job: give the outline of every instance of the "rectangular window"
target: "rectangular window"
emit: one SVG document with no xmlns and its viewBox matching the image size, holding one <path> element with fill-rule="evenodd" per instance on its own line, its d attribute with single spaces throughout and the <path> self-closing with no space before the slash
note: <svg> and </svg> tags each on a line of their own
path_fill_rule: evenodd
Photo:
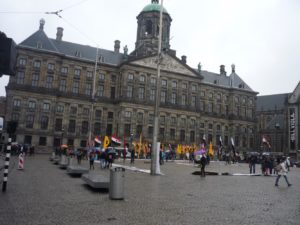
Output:
<svg viewBox="0 0 300 225">
<path fill-rule="evenodd" d="M 161 93 L 161 103 L 165 103 L 166 101 L 166 91 L 162 90 Z"/>
<path fill-rule="evenodd" d="M 180 141 L 183 142 L 185 141 L 185 130 L 180 130 Z"/>
<path fill-rule="evenodd" d="M 52 88 L 53 80 L 53 76 L 47 76 L 46 79 L 46 83 L 45 87 L 49 89 Z"/>
<path fill-rule="evenodd" d="M 153 85 L 157 84 L 156 83 L 156 78 L 152 77 L 151 76 L 150 83 Z"/>
<path fill-rule="evenodd" d="M 36 106 L 36 102 L 34 101 L 29 101 L 28 106 L 29 110 L 31 111 L 35 111 Z"/>
<path fill-rule="evenodd" d="M 130 73 L 129 75 L 128 73 L 128 79 L 129 81 L 133 81 L 134 77 L 134 75 Z"/>
<path fill-rule="evenodd" d="M 101 73 L 99 73 L 99 81 L 104 81 L 105 79 L 105 74 Z"/>
<path fill-rule="evenodd" d="M 73 82 L 73 86 L 72 91 L 74 94 L 78 94 L 79 92 L 79 81 L 75 80 Z"/>
<path fill-rule="evenodd" d="M 124 134 L 128 137 L 130 137 L 131 133 L 131 124 L 125 124 L 124 129 Z"/>
<path fill-rule="evenodd" d="M 175 140 L 176 136 L 175 135 L 175 129 L 170 129 L 170 138 L 171 140 Z"/>
<path fill-rule="evenodd" d="M 111 96 L 110 94 L 111 99 L 115 99 L 115 94 L 116 90 L 115 92 L 115 87 L 111 87 Z"/>
<path fill-rule="evenodd" d="M 33 64 L 33 66 L 35 69 L 39 69 L 41 66 L 41 61 L 37 60 L 35 60 Z"/>
<path fill-rule="evenodd" d="M 112 112 L 108 112 L 108 119 L 113 119 L 114 117 L 114 113 Z"/>
<path fill-rule="evenodd" d="M 137 117 L 137 121 L 141 123 L 143 123 L 143 113 L 142 112 L 138 112 Z"/>
<path fill-rule="evenodd" d="M 48 125 L 49 119 L 47 116 L 42 116 L 41 119 L 41 129 L 46 130 L 48 129 Z"/>
<path fill-rule="evenodd" d="M 130 111 L 125 111 L 125 118 L 131 118 L 132 114 Z"/>
<path fill-rule="evenodd" d="M 182 89 L 187 89 L 187 83 L 182 83 Z"/>
<path fill-rule="evenodd" d="M 143 100 L 144 99 L 145 91 L 144 87 L 139 87 L 139 92 L 138 96 L 140 100 Z"/>
<path fill-rule="evenodd" d="M 177 94 L 176 93 L 172 93 L 171 98 L 171 102 L 172 104 L 176 104 Z"/>
<path fill-rule="evenodd" d="M 98 135 L 101 134 L 101 123 L 100 122 L 96 122 L 95 124 L 94 122 L 94 135 Z"/>
<path fill-rule="evenodd" d="M 143 125 L 137 125 L 136 128 L 136 136 L 140 137 L 141 133 L 142 135 Z"/>
<path fill-rule="evenodd" d="M 84 121 L 82 122 L 81 133 L 83 134 L 87 134 L 89 129 L 89 125 L 88 121 Z"/>
<path fill-rule="evenodd" d="M 21 101 L 18 99 L 14 99 L 13 102 L 13 108 L 20 108 L 21 104 Z"/>
<path fill-rule="evenodd" d="M 48 71 L 54 71 L 55 67 L 56 66 L 52 63 L 48 63 Z"/>
<path fill-rule="evenodd" d="M 47 138 L 45 137 L 40 137 L 39 140 L 39 145 L 42 146 L 46 146 L 47 144 Z"/>
<path fill-rule="evenodd" d="M 80 77 L 81 71 L 80 69 L 75 69 L 74 72 L 75 77 L 78 78 Z"/>
<path fill-rule="evenodd" d="M 47 111 L 46 112 L 50 111 L 50 103 L 43 103 L 43 111 Z"/>
<path fill-rule="evenodd" d="M 196 96 L 192 96 L 191 99 L 191 106 L 194 107 L 196 106 Z"/>
<path fill-rule="evenodd" d="M 218 104 L 216 106 L 216 112 L 219 114 L 221 114 L 221 106 L 222 105 Z"/>
<path fill-rule="evenodd" d="M 195 142 L 195 131 L 190 131 L 190 141 L 191 143 Z"/>
<path fill-rule="evenodd" d="M 61 74 L 66 75 L 68 74 L 68 67 L 62 67 L 61 70 Z"/>
<path fill-rule="evenodd" d="M 64 106 L 62 105 L 57 105 L 56 112 L 61 113 L 65 112 L 64 111 Z"/>
<path fill-rule="evenodd" d="M 89 114 L 89 108 L 83 108 L 82 114 L 85 116 L 88 116 Z"/>
<path fill-rule="evenodd" d="M 177 121 L 176 123 L 176 117 L 171 117 L 171 125 L 174 125 L 172 126 L 176 125 Z"/>
<path fill-rule="evenodd" d="M 32 115 L 27 115 L 26 120 L 26 128 L 33 128 L 34 120 L 34 116 Z"/>
<path fill-rule="evenodd" d="M 20 71 L 18 71 L 17 76 L 17 84 L 24 84 L 25 74 L 24 72 Z"/>
<path fill-rule="evenodd" d="M 172 81 L 172 88 L 177 88 L 177 81 Z"/>
<path fill-rule="evenodd" d="M 186 105 L 186 101 L 187 97 L 186 95 L 182 95 L 181 101 L 182 99 L 182 105 L 185 106 Z"/>
<path fill-rule="evenodd" d="M 166 87 L 167 85 L 167 80 L 161 80 L 161 83 L 162 87 Z"/>
<path fill-rule="evenodd" d="M 103 85 L 99 85 L 97 89 L 97 96 L 100 97 L 104 96 L 104 86 Z"/>
<path fill-rule="evenodd" d="M 213 103 L 209 102 L 208 105 L 208 112 L 211 113 L 213 112 Z"/>
<path fill-rule="evenodd" d="M 55 131 L 62 131 L 62 119 L 60 118 L 56 118 L 55 123 Z"/>
<path fill-rule="evenodd" d="M 165 129 L 163 128 L 159 128 L 159 136 L 160 140 L 163 140 L 165 135 Z"/>
<path fill-rule="evenodd" d="M 36 86 L 34 87 L 38 86 L 39 76 L 39 74 L 32 74 L 32 86 Z"/>
<path fill-rule="evenodd" d="M 90 83 L 86 83 L 85 92 L 85 93 L 87 96 L 91 96 L 92 92 L 92 84 Z"/>
<path fill-rule="evenodd" d="M 148 123 L 153 124 L 154 120 L 154 115 L 153 114 L 149 114 L 149 119 Z"/>
<path fill-rule="evenodd" d="M 69 123 L 68 132 L 73 133 L 75 133 L 76 123 L 76 121 L 74 120 L 69 120 Z"/>
<path fill-rule="evenodd" d="M 194 84 L 193 83 L 191 90 L 193 91 L 197 91 L 197 86 Z"/>
<path fill-rule="evenodd" d="M 129 86 L 131 85 L 127 86 L 127 93 L 126 94 L 127 98 L 132 98 L 133 94 L 133 86 Z"/>
<path fill-rule="evenodd" d="M 20 58 L 19 61 L 19 66 L 26 66 L 27 62 L 28 61 L 24 58 Z"/>
<path fill-rule="evenodd" d="M 141 75 L 139 81 L 140 79 L 140 82 L 144 83 L 145 81 L 145 76 L 143 75 Z"/>
<path fill-rule="evenodd" d="M 150 99 L 151 101 L 155 101 L 156 90 L 155 89 L 151 89 L 150 92 Z"/>
<path fill-rule="evenodd" d="M 95 119 L 96 119 L 100 120 L 102 116 L 102 111 L 100 110 L 96 110 L 95 113 Z"/>
<path fill-rule="evenodd" d="M 12 121 L 19 121 L 19 114 L 17 113 L 12 113 L 11 118 Z"/>
<path fill-rule="evenodd" d="M 87 75 L 86 76 L 88 80 L 91 80 L 93 77 L 93 72 L 91 71 L 87 71 Z"/>
<path fill-rule="evenodd" d="M 153 128 L 154 127 L 150 126 L 148 128 L 148 136 L 151 136 L 149 137 L 153 136 Z"/>
<path fill-rule="evenodd" d="M 165 124 L 165 116 L 160 116 L 159 123 L 161 124 Z"/>
<path fill-rule="evenodd" d="M 66 81 L 67 80 L 64 79 L 60 80 L 59 87 L 59 91 L 64 92 L 66 91 Z"/>
<path fill-rule="evenodd" d="M 71 106 L 70 109 L 70 114 L 75 115 L 77 114 L 77 107 L 75 106 Z"/>
</svg>

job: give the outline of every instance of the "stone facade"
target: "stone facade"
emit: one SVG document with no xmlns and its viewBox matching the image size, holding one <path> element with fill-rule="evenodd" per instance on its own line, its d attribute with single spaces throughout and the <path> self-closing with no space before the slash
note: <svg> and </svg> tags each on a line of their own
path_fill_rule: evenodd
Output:
<svg viewBox="0 0 300 225">
<path fill-rule="evenodd" d="M 15 138 L 17 142 L 35 145 L 38 151 L 48 151 L 63 143 L 76 146 L 86 146 L 90 130 L 92 137 L 99 135 L 103 136 L 114 134 L 121 138 L 125 137 L 128 141 L 131 134 L 137 139 L 142 135 L 145 141 L 152 142 L 154 118 L 155 91 L 159 82 L 161 88 L 160 102 L 159 141 L 166 144 L 199 144 L 204 134 L 215 146 L 219 144 L 219 136 L 223 138 L 223 144 L 229 148 L 230 138 L 234 138 L 237 151 L 248 151 L 254 148 L 255 128 L 256 92 L 249 88 L 236 73 L 233 65 L 231 74 L 227 76 L 223 66 L 220 74 L 194 69 L 188 66 L 186 62 L 177 58 L 173 50 L 162 52 L 162 62 L 161 79 L 157 82 L 156 57 L 151 51 L 144 51 L 138 52 L 136 48 L 131 54 L 119 53 L 119 45 L 112 51 L 85 46 L 68 42 L 62 40 L 61 27 L 59 39 L 49 39 L 43 29 L 45 21 L 41 21 L 39 30 L 18 45 L 17 75 L 11 78 L 7 87 L 7 121 L 16 119 L 19 123 Z M 148 17 L 149 12 L 142 11 L 137 19 L 142 20 L 143 16 Z M 168 29 L 171 21 L 169 14 L 163 14 L 168 18 Z M 152 14 L 159 15 L 159 11 L 153 11 Z M 147 49 L 151 45 L 147 41 Z M 140 40 L 136 41 L 142 45 Z M 97 67 L 95 62 L 97 57 Z"/>
</svg>

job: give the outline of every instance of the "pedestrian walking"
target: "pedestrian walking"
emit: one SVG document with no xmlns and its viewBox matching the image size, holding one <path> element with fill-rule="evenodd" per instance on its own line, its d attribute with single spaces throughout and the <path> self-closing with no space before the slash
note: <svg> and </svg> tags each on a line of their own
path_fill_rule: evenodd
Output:
<svg viewBox="0 0 300 225">
<path fill-rule="evenodd" d="M 90 170 L 93 169 L 94 171 L 94 166 L 95 154 L 92 150 L 89 155 L 89 158 Z"/>
<path fill-rule="evenodd" d="M 135 151 L 133 147 L 131 150 L 131 159 L 130 163 L 133 164 L 134 164 L 135 155 Z"/>
<path fill-rule="evenodd" d="M 275 186 L 278 186 L 279 178 L 280 180 L 281 176 L 283 176 L 289 188 L 292 184 L 288 182 L 287 174 L 288 172 L 286 159 L 283 159 L 280 164 L 277 165 L 275 169 L 279 172 L 278 173 L 275 183 Z"/>
<path fill-rule="evenodd" d="M 201 172 L 200 170 L 201 177 L 205 177 L 205 167 L 207 162 L 206 158 L 204 154 L 202 154 L 200 160 Z"/>
<path fill-rule="evenodd" d="M 255 169 L 257 161 L 257 157 L 255 155 L 251 155 L 249 162 L 250 174 L 253 174 L 251 173 L 255 174 Z"/>
</svg>

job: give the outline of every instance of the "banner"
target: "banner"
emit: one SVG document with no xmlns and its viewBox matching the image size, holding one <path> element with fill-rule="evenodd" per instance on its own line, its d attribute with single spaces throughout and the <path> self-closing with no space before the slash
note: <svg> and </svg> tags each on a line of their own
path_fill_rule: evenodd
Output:
<svg viewBox="0 0 300 225">
<path fill-rule="evenodd" d="M 289 112 L 290 119 L 289 117 L 290 121 L 290 148 L 291 150 L 295 150 L 296 144 L 295 146 L 296 132 L 296 127 L 295 114 L 295 110 L 294 108 L 290 108 L 289 110 L 290 114 Z"/>
</svg>

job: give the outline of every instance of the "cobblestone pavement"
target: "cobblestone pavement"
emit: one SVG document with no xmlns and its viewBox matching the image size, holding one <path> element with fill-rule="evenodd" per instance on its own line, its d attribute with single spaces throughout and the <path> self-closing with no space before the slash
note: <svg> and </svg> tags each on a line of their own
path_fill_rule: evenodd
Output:
<svg viewBox="0 0 300 225">
<path fill-rule="evenodd" d="M 152 176 L 146 173 L 136 172 L 126 169 L 125 174 L 125 200 L 110 200 L 108 192 L 99 192 L 91 190 L 82 179 L 71 177 L 63 170 L 49 161 L 47 155 L 38 155 L 25 158 L 25 171 L 17 171 L 17 162 L 14 168 L 10 167 L 7 190 L 5 193 L 0 192 L 0 225 L 7 225 L 123 225 L 132 225 L 136 224 L 157 225 L 201 224 L 208 225 L 254 225 L 258 224 L 267 225 L 300 225 L 300 168 L 293 168 L 288 175 L 289 179 L 293 186 L 288 188 L 284 180 L 279 180 L 280 187 L 274 187 L 275 177 L 254 176 L 207 176 L 203 178 L 191 173 L 200 169 L 187 162 L 168 162 L 161 166 L 161 171 L 166 175 L 160 176 Z M 213 162 L 206 168 L 210 171 L 236 173 L 248 173 L 248 168 L 246 164 L 225 165 L 218 162 Z M 137 160 L 133 166 L 144 169 L 150 169 L 150 163 L 143 160 Z M 93 172 L 109 176 L 109 170 L 101 170 L 97 163 Z M 87 161 L 83 161 L 83 166 L 88 167 Z M 13 157 L 11 161 L 16 161 L 17 157 Z M 124 163 L 129 166 L 129 160 Z M 116 163 L 122 164 L 123 160 Z M 0 181 L 4 178 L 1 174 Z"/>
</svg>

